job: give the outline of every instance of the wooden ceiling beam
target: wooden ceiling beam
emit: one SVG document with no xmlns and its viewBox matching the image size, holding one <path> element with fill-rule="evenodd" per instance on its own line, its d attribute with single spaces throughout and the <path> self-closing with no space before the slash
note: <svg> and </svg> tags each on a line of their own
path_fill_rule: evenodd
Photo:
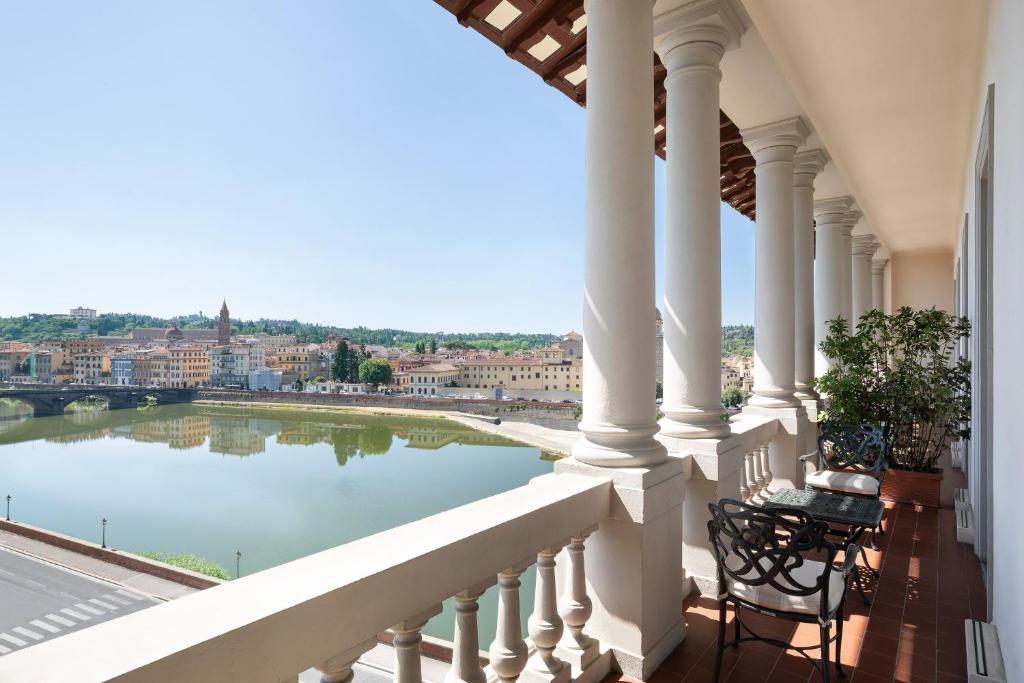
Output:
<svg viewBox="0 0 1024 683">
<path fill-rule="evenodd" d="M 551 21 L 563 17 L 582 5 L 582 0 L 542 0 L 528 16 L 521 17 L 512 23 L 507 34 L 503 35 L 499 45 L 508 56 L 521 47 L 524 42 L 536 36 Z"/>
</svg>

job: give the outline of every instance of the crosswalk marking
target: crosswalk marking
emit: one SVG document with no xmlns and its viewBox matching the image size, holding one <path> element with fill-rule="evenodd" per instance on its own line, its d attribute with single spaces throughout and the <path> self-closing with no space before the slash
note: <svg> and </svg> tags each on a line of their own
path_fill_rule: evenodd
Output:
<svg viewBox="0 0 1024 683">
<path fill-rule="evenodd" d="M 11 649 L 6 647 L 2 645 L 0 645 L 0 655 L 3 655 L 8 653 L 12 651 Z"/>
<path fill-rule="evenodd" d="M 81 613 L 69 608 L 65 608 L 60 610 L 61 612 L 65 614 L 81 621 L 87 621 L 91 619 L 91 617 Z"/>
<path fill-rule="evenodd" d="M 95 599 L 89 599 L 90 603 L 111 611 L 118 611 L 119 607 L 108 602 L 99 599 L 93 598 Z"/>
<path fill-rule="evenodd" d="M 30 624 L 36 627 L 46 631 L 50 633 L 59 633 L 61 629 L 39 619 L 30 622 Z"/>
<path fill-rule="evenodd" d="M 12 629 L 14 632 L 37 641 L 42 640 L 44 636 L 36 632 L 31 630 L 24 627 L 19 626 Z"/>
<path fill-rule="evenodd" d="M 102 615 L 104 612 L 84 603 L 76 603 L 75 608 L 94 615 Z"/>
<path fill-rule="evenodd" d="M 76 625 L 73 621 L 55 614 L 48 614 L 45 618 L 62 625 L 66 627 L 72 627 Z"/>
<path fill-rule="evenodd" d="M 123 606 L 129 605 L 130 602 L 119 597 L 115 596 L 111 594 L 106 594 L 101 597 L 105 600 L 111 601 Z"/>
<path fill-rule="evenodd" d="M 10 635 L 6 633 L 0 633 L 0 638 L 9 642 L 19 647 L 26 645 L 26 641 L 20 639 Z"/>
<path fill-rule="evenodd" d="M 114 591 L 120 595 L 130 598 L 135 601 L 141 601 L 146 598 L 132 592 L 125 590 L 119 589 Z"/>
</svg>

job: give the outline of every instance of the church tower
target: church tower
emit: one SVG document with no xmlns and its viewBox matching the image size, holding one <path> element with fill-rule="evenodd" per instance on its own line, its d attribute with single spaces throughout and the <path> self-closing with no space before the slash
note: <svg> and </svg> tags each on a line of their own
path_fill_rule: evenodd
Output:
<svg viewBox="0 0 1024 683">
<path fill-rule="evenodd" d="M 231 328 L 228 309 L 226 305 L 226 301 L 225 299 L 220 310 L 218 326 L 218 345 L 225 345 L 230 343 L 230 336 Z"/>
</svg>

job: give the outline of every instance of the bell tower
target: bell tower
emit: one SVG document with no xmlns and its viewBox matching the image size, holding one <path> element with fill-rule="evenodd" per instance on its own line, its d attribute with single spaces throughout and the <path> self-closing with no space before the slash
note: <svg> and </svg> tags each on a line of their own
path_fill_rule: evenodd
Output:
<svg viewBox="0 0 1024 683">
<path fill-rule="evenodd" d="M 225 345 L 230 343 L 230 336 L 231 328 L 228 310 L 225 299 L 219 312 L 218 331 L 218 345 Z"/>
</svg>

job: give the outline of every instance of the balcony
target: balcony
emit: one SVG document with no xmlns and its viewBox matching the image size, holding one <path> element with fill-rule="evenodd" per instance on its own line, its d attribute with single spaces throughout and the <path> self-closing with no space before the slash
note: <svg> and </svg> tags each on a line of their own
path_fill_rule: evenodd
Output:
<svg viewBox="0 0 1024 683">
<path fill-rule="evenodd" d="M 975 322 L 973 438 L 961 459 L 978 522 L 974 548 L 958 543 L 955 511 L 891 505 L 886 512 L 888 533 L 867 560 L 882 570 L 878 581 L 861 571 L 874 602 L 869 608 L 851 594 L 842 656 L 855 681 L 966 681 L 972 654 L 965 643 L 964 618 L 992 621 L 1003 636 L 1008 681 L 1024 678 L 1019 642 L 1024 632 L 1017 492 L 1024 477 L 1019 452 L 1020 263 L 1024 249 L 1015 214 L 1024 144 L 1013 122 L 1022 120 L 1018 38 L 1024 21 L 1019 3 L 871 3 L 699 0 L 535 2 L 531 0 L 436 0 L 443 7 L 588 109 L 585 181 L 583 417 L 570 459 L 523 487 L 5 656 L 0 662 L 0 679 L 22 682 L 83 681 L 146 682 L 295 681 L 314 667 L 324 682 L 351 682 L 354 665 L 390 630 L 395 681 L 417 683 L 424 678 L 420 630 L 445 600 L 455 599 L 457 616 L 447 683 L 590 683 L 601 680 L 709 681 L 719 588 L 707 533 L 708 503 L 804 486 L 801 456 L 814 449 L 818 400 L 811 383 L 830 363 L 816 350 L 828 320 L 906 304 L 958 311 Z M 720 207 L 723 200 L 756 222 L 754 386 L 750 405 L 732 422 L 723 422 L 720 395 L 721 274 Z M 655 155 L 665 158 L 664 416 L 654 410 Z M 723 680 L 818 680 L 806 658 L 744 643 L 726 655 Z M 495 641 L 480 643 L 475 602 L 493 584 L 500 594 Z M 801 645 L 816 633 L 754 616 L 751 624 Z M 536 564 L 535 604 L 521 609 L 521 576 Z M 1001 119 L 993 116 L 994 92 L 983 76 L 1008 90 Z"/>
</svg>

